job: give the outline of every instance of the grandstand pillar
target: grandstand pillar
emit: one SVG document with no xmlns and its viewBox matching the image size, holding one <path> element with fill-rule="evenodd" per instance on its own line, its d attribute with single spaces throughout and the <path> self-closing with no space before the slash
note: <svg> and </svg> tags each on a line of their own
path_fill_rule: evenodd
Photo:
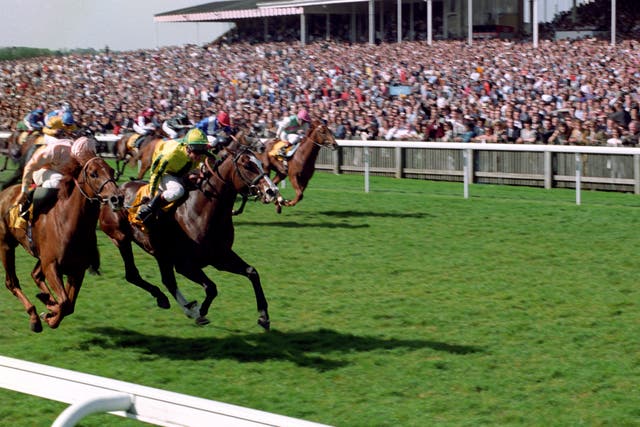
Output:
<svg viewBox="0 0 640 427">
<path fill-rule="evenodd" d="M 538 48 L 538 20 L 539 22 L 538 15 L 538 0 L 532 0 L 532 11 L 531 18 L 532 26 L 533 48 Z"/>
<path fill-rule="evenodd" d="M 375 42 L 374 31 L 375 33 L 375 7 L 374 0 L 369 0 L 368 5 L 368 34 L 369 44 L 374 44 Z"/>
<path fill-rule="evenodd" d="M 410 13 L 409 20 L 409 38 L 410 42 L 415 40 L 414 21 L 414 3 L 410 1 L 409 6 L 409 15 Z"/>
<path fill-rule="evenodd" d="M 268 29 L 268 17 L 264 17 L 263 22 L 263 38 L 265 42 L 268 41 L 269 32 Z"/>
<path fill-rule="evenodd" d="M 325 40 L 329 41 L 331 37 L 330 36 L 330 15 L 328 12 L 326 15 L 325 21 L 326 19 L 326 27 Z"/>
<path fill-rule="evenodd" d="M 384 41 L 384 0 L 381 0 L 379 6 L 379 21 L 380 37 L 381 41 Z"/>
<path fill-rule="evenodd" d="M 468 6 L 467 16 L 468 38 L 468 45 L 472 47 L 473 41 L 473 0 L 467 0 Z"/>
<path fill-rule="evenodd" d="M 615 46 L 616 44 L 616 0 L 611 0 L 611 46 Z"/>
<path fill-rule="evenodd" d="M 300 40 L 302 46 L 306 45 L 306 16 L 304 12 L 300 14 Z"/>
<path fill-rule="evenodd" d="M 357 25 L 357 21 L 356 23 L 357 16 L 355 8 L 355 3 L 353 3 L 351 8 L 350 23 L 350 42 L 355 43 L 357 39 L 356 35 Z"/>
<path fill-rule="evenodd" d="M 402 42 L 402 0 L 397 0 L 397 42 L 400 43 Z"/>
<path fill-rule="evenodd" d="M 432 0 L 426 0 L 427 4 L 427 43 L 430 47 L 432 44 Z"/>
</svg>

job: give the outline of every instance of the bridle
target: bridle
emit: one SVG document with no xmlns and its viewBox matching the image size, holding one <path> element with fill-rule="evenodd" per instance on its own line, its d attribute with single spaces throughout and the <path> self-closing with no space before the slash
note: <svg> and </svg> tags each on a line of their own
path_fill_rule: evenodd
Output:
<svg viewBox="0 0 640 427">
<path fill-rule="evenodd" d="M 246 149 L 242 149 L 233 155 L 232 162 L 234 168 L 237 174 L 243 182 L 250 189 L 256 188 L 258 183 L 264 178 L 266 174 L 260 162 L 250 150 Z M 259 174 L 252 178 L 247 176 L 243 171 L 238 162 L 240 158 L 244 154 L 250 155 L 250 161 L 254 163 L 258 168 L 260 172 Z M 213 167 L 210 163 L 210 159 L 208 156 L 204 162 L 204 166 L 211 176 L 217 176 L 221 181 L 226 182 L 227 180 L 220 174 L 219 165 L 222 163 L 215 164 Z M 203 189 L 202 184 L 198 186 L 202 192 L 208 197 L 216 196 L 207 190 Z M 214 187 L 213 186 L 201 171 L 199 179 L 207 183 L 209 186 Z"/>
<path fill-rule="evenodd" d="M 104 204 L 115 201 L 114 198 L 117 199 L 117 196 L 110 196 L 109 198 L 99 197 L 105 186 L 109 183 L 113 183 L 117 188 L 117 183 L 113 177 L 110 177 L 103 182 L 97 189 L 93 186 L 92 182 L 89 178 L 87 170 L 87 166 L 91 163 L 99 159 L 99 157 L 94 157 L 87 161 L 81 170 L 81 175 L 78 179 L 74 178 L 76 186 L 82 195 L 88 200 L 92 202 L 99 202 L 100 204 Z M 83 188 L 83 185 L 87 185 L 94 195 L 90 196 Z"/>
<path fill-rule="evenodd" d="M 330 132 L 329 128 L 324 124 L 320 124 L 313 129 L 309 137 L 314 144 L 319 147 L 328 146 L 327 142 L 331 140 L 329 138 L 326 133 Z M 318 143 L 317 139 L 316 134 L 321 132 L 321 137 L 322 137 Z M 335 148 L 332 146 L 333 150 Z"/>
</svg>

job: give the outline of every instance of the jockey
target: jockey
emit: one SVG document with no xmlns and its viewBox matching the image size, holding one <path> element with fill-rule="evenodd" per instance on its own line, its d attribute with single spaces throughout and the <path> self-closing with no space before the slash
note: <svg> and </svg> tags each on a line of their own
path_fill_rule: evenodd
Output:
<svg viewBox="0 0 640 427">
<path fill-rule="evenodd" d="M 229 135 L 232 133 L 229 116 L 225 111 L 221 111 L 216 115 L 211 115 L 203 119 L 196 124 L 196 128 L 200 129 L 208 138 L 211 143 L 216 136 L 222 131 Z"/>
<path fill-rule="evenodd" d="M 133 127 L 134 131 L 138 134 L 142 136 L 148 135 L 154 132 L 157 127 L 157 123 L 154 118 L 155 114 L 155 110 L 152 108 L 145 108 L 137 118 L 136 122 L 134 122 Z"/>
<path fill-rule="evenodd" d="M 45 119 L 43 131 L 46 144 L 57 141 L 64 136 L 69 134 L 77 130 L 73 116 L 70 110 L 66 110 L 60 114 L 55 114 L 49 113 Z"/>
<path fill-rule="evenodd" d="M 187 133 L 185 137 L 177 140 L 167 140 L 159 152 L 155 153 L 151 166 L 150 187 L 150 202 L 139 209 L 136 219 L 146 224 L 154 217 L 161 207 L 182 197 L 186 193 L 180 179 L 197 165 L 208 150 L 208 141 L 205 135 L 200 129 L 194 128 Z"/>
<path fill-rule="evenodd" d="M 178 137 L 180 133 L 183 129 L 187 129 L 193 127 L 193 125 L 190 120 L 186 111 L 180 111 L 179 113 L 167 120 L 163 122 L 162 126 L 162 130 L 168 135 L 170 139 L 174 139 Z"/>
<path fill-rule="evenodd" d="M 307 110 L 301 109 L 297 114 L 289 116 L 281 120 L 278 124 L 278 128 L 276 132 L 276 136 L 282 143 L 276 145 L 279 145 L 277 153 L 280 156 L 285 157 L 289 148 L 299 143 L 302 136 L 305 134 L 309 127 L 311 119 Z"/>
<path fill-rule="evenodd" d="M 35 152 L 24 168 L 20 193 L 17 204 L 21 205 L 20 216 L 27 217 L 33 198 L 35 187 L 40 187 L 57 190 L 64 176 L 72 174 L 79 164 L 84 165 L 87 161 L 96 156 L 95 140 L 83 136 L 74 141 L 66 139 L 55 140 L 48 144 L 42 149 Z M 36 185 L 31 189 L 32 184 Z"/>
<path fill-rule="evenodd" d="M 18 130 L 31 132 L 36 131 L 41 131 L 44 125 L 44 107 L 39 106 L 27 114 L 22 121 L 18 122 L 17 126 L 16 126 Z"/>
</svg>

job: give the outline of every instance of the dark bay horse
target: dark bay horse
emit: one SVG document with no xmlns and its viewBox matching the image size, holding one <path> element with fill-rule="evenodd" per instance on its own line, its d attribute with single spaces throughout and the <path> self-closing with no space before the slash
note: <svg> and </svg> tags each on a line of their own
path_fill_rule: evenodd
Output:
<svg viewBox="0 0 640 427">
<path fill-rule="evenodd" d="M 0 190 L 8 187 L 21 181 L 24 167 L 31 156 L 37 147 L 35 143 L 43 134 L 39 132 L 34 132 L 29 134 L 21 141 L 21 135 L 27 131 L 16 131 L 11 134 L 7 140 L 7 160 L 10 158 L 17 165 L 16 168 L 11 175 L 0 183 Z M 6 162 L 5 167 L 3 170 L 6 169 Z"/>
<path fill-rule="evenodd" d="M 128 165 L 132 167 L 138 166 L 138 173 L 136 179 L 141 180 L 150 167 L 154 151 L 157 143 L 163 140 L 163 133 L 159 131 L 153 134 L 139 137 L 144 139 L 140 141 L 139 149 L 130 148 L 128 144 L 129 138 L 135 134 L 126 132 L 121 138 L 117 140 L 114 146 L 114 154 L 116 158 L 116 177 L 119 178 L 124 172 L 125 167 Z"/>
<path fill-rule="evenodd" d="M 292 157 L 288 159 L 288 173 L 284 174 L 282 161 L 270 155 L 269 154 L 277 140 L 269 140 L 265 142 L 265 148 L 263 152 L 257 154 L 258 158 L 262 161 L 266 173 L 275 172 L 275 176 L 273 181 L 276 185 L 288 176 L 289 180 L 296 195 L 294 199 L 284 201 L 284 206 L 295 206 L 303 197 L 303 193 L 314 173 L 316 160 L 321 147 L 325 146 L 335 150 L 339 147 L 338 146 L 331 130 L 322 122 L 314 120 L 306 134 L 302 139 Z"/>
<path fill-rule="evenodd" d="M 203 268 L 210 265 L 221 271 L 225 271 L 245 276 L 252 282 L 259 314 L 258 323 L 267 330 L 270 324 L 266 299 L 263 292 L 258 272 L 233 251 L 234 231 L 232 212 L 236 195 L 250 187 L 257 193 L 261 194 L 263 202 L 269 203 L 279 196 L 278 189 L 265 173 L 260 162 L 250 150 L 242 149 L 224 158 L 217 166 L 212 166 L 207 158 L 194 181 L 195 189 L 189 192 L 185 201 L 160 217 L 149 228 L 148 233 L 138 225 L 131 222 L 126 212 L 115 212 L 106 206 L 101 209 L 100 226 L 118 248 L 124 261 L 126 280 L 157 297 L 162 291 L 142 278 L 135 264 L 132 248 L 132 241 L 155 257 L 159 267 L 163 283 L 188 316 L 196 319 L 196 324 L 203 325 L 210 322 L 206 317 L 210 306 L 217 294 L 216 284 L 205 275 Z M 180 274 L 203 287 L 205 291 L 205 299 L 199 307 L 193 302 L 189 304 L 178 289 L 174 270 Z M 131 181 L 122 185 L 127 205 L 131 205 L 138 190 L 145 183 L 138 181 Z"/>
<path fill-rule="evenodd" d="M 26 296 L 20 286 L 15 267 L 15 248 L 20 244 L 38 260 L 31 275 L 42 292 L 37 297 L 46 305 L 48 312 L 41 317 L 52 328 L 57 328 L 64 317 L 73 313 L 76 301 L 86 271 L 89 267 L 98 268 L 99 258 L 96 237 L 96 227 L 101 205 L 109 205 L 111 209 L 119 210 L 123 205 L 124 198 L 114 179 L 114 171 L 102 158 L 94 157 L 82 167 L 78 166 L 76 175 L 63 181 L 58 192 L 58 199 L 50 209 L 45 209 L 36 216 L 31 231 L 31 239 L 24 228 L 13 228 L 11 210 L 20 192 L 20 186 L 11 186 L 0 193 L 0 255 L 5 271 L 5 285 L 21 301 L 30 317 L 31 331 L 42 332 L 42 324 L 35 307 Z M 65 286 L 64 275 L 68 279 Z"/>
</svg>

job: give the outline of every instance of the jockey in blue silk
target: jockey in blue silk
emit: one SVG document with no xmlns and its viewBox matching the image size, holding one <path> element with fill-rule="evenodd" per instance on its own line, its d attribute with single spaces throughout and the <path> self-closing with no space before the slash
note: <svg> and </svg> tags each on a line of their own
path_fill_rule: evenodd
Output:
<svg viewBox="0 0 640 427">
<path fill-rule="evenodd" d="M 37 131 L 41 131 L 44 125 L 44 107 L 40 106 L 30 112 L 25 116 L 23 120 L 18 123 L 17 128 L 19 130 L 25 130 L 30 132 Z"/>
<path fill-rule="evenodd" d="M 183 176 L 196 167 L 201 160 L 203 155 L 208 152 L 208 141 L 205 135 L 200 129 L 194 128 L 187 133 L 183 139 L 169 140 L 164 143 L 160 150 L 154 154 L 151 167 L 150 188 L 151 199 L 149 203 L 141 207 L 136 215 L 136 219 L 148 224 L 162 206 L 179 199 L 184 195 L 185 191 L 181 181 Z"/>
<path fill-rule="evenodd" d="M 214 137 L 222 131 L 228 134 L 231 134 L 230 119 L 228 114 L 224 111 L 220 111 L 216 116 L 212 115 L 205 118 L 200 121 L 196 124 L 196 128 L 200 129 L 206 136 L 210 137 Z"/>
</svg>

